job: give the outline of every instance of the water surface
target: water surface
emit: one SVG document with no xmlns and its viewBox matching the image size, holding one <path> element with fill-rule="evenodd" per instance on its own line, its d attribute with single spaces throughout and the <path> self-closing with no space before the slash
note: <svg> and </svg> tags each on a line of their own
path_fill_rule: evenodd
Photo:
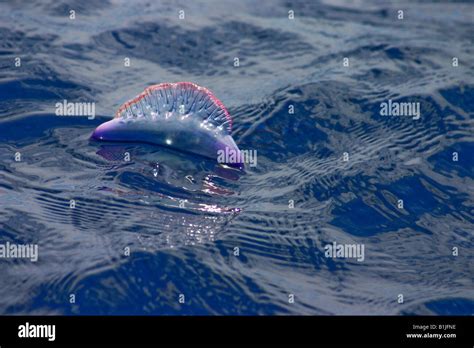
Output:
<svg viewBox="0 0 474 348">
<path fill-rule="evenodd" d="M 371 314 L 474 314 L 473 217 L 474 123 L 473 7 L 471 3 L 282 1 L 258 2 L 250 1 L 128 1 L 81 2 L 59 1 L 3 2 L 0 6 L 0 243 L 38 243 L 40 259 L 35 263 L 22 259 L 0 259 L 0 314 L 238 314 Z M 210 89 L 225 103 L 234 119 L 233 136 L 241 149 L 257 150 L 259 163 L 242 175 L 219 167 L 212 161 L 149 145 L 99 143 L 88 139 L 96 126 L 110 118 L 121 104 L 153 83 L 191 81 Z M 325 258 L 324 245 L 335 242 L 364 244 L 365 260 Z M 72 102 L 96 102 L 96 118 L 55 116 L 55 104 L 65 99 Z M 380 104 L 389 100 L 420 103 L 421 118 L 380 116 Z M 453 68 L 452 57 L 459 58 L 459 66 Z M 21 162 L 14 161 L 15 152 L 21 152 Z M 126 151 L 132 157 L 128 163 L 122 159 Z M 294 10 L 295 20 L 288 19 L 288 10 Z M 399 9 L 404 10 L 404 20 L 397 19 Z M 15 67 L 15 57 L 21 57 L 21 67 Z M 343 57 L 349 57 L 349 67 L 343 67 Z M 180 293 L 185 295 L 185 304 L 178 302 Z M 179 20 L 179 10 L 184 10 L 185 19 Z M 71 9 L 75 11 L 75 20 L 69 18 Z M 396 302 L 403 293 L 404 303 Z M 404 209 L 396 204 L 402 198 Z M 76 303 L 68 302 L 72 293 Z"/>
</svg>

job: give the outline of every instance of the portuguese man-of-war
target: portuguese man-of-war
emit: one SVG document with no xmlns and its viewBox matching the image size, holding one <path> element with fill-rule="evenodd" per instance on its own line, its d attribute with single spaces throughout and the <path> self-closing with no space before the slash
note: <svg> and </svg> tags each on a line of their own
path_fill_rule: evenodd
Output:
<svg viewBox="0 0 474 348">
<path fill-rule="evenodd" d="M 232 125 L 232 118 L 223 104 L 208 89 L 189 82 L 179 82 L 177 83 L 164 83 L 150 86 L 135 98 L 123 104 L 118 110 L 113 119 L 98 126 L 92 134 L 92 138 L 101 141 L 130 142 L 141 142 L 154 144 L 179 150 L 217 160 L 220 153 L 232 153 L 236 163 L 224 163 L 228 166 L 240 169 L 244 168 L 241 153 L 231 135 Z"/>
</svg>

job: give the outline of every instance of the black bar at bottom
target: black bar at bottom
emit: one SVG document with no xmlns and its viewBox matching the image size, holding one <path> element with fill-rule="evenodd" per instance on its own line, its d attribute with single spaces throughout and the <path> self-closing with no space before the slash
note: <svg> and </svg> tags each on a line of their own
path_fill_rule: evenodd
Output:
<svg viewBox="0 0 474 348">
<path fill-rule="evenodd" d="M 441 344 L 451 346 L 457 345 L 474 346 L 474 317 L 449 316 L 447 317 L 433 316 L 292 316 L 258 317 L 172 317 L 168 316 L 152 317 L 112 316 L 108 317 L 88 316 L 0 316 L 0 347 L 7 348 L 16 345 L 52 346 L 60 344 L 129 344 L 134 346 L 146 344 L 179 343 L 201 344 L 248 343 L 277 343 L 298 344 L 302 343 L 333 344 L 387 344 L 436 345 Z M 54 341 L 52 335 L 52 327 L 43 325 L 54 325 Z M 44 337 L 30 337 L 41 335 Z"/>
</svg>

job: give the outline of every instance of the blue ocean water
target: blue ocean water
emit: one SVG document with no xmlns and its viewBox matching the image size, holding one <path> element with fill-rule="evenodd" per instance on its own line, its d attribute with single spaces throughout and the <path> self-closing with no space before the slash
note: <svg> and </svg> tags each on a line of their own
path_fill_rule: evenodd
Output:
<svg viewBox="0 0 474 348">
<path fill-rule="evenodd" d="M 474 121 L 474 6 L 471 2 L 325 1 L 79 1 L 2 1 L 0 11 L 0 243 L 38 244 L 38 260 L 0 258 L 0 314 L 143 314 L 147 315 L 196 314 L 259 315 L 293 314 L 474 315 L 474 184 Z M 241 149 L 256 150 L 258 162 L 243 174 L 227 170 L 204 158 L 143 144 L 105 144 L 89 140 L 93 129 L 111 117 L 120 105 L 153 83 L 191 81 L 211 89 L 229 110 L 234 120 L 233 136 Z M 96 118 L 55 116 L 55 104 L 62 101 L 95 103 Z M 381 104 L 390 101 L 420 103 L 420 119 L 380 115 Z M 325 246 L 331 243 L 364 245 L 365 260 L 325 257 Z M 131 161 L 122 160 L 127 151 Z"/>
</svg>

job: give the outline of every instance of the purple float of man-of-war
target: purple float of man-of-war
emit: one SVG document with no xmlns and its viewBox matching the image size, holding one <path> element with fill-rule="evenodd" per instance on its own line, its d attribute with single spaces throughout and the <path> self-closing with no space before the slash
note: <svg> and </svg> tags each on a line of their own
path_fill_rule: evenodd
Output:
<svg viewBox="0 0 474 348">
<path fill-rule="evenodd" d="M 195 154 L 216 160 L 220 159 L 219 155 L 225 153 L 227 159 L 229 153 L 235 155 L 230 157 L 236 160 L 232 163 L 224 163 L 225 165 L 240 169 L 244 167 L 241 153 L 231 135 L 232 125 L 232 119 L 224 105 L 208 89 L 189 82 L 180 82 L 176 83 L 166 83 L 150 86 L 141 94 L 121 106 L 113 119 L 98 126 L 92 134 L 92 138 L 101 141 L 130 142 L 145 142 Z"/>
</svg>

